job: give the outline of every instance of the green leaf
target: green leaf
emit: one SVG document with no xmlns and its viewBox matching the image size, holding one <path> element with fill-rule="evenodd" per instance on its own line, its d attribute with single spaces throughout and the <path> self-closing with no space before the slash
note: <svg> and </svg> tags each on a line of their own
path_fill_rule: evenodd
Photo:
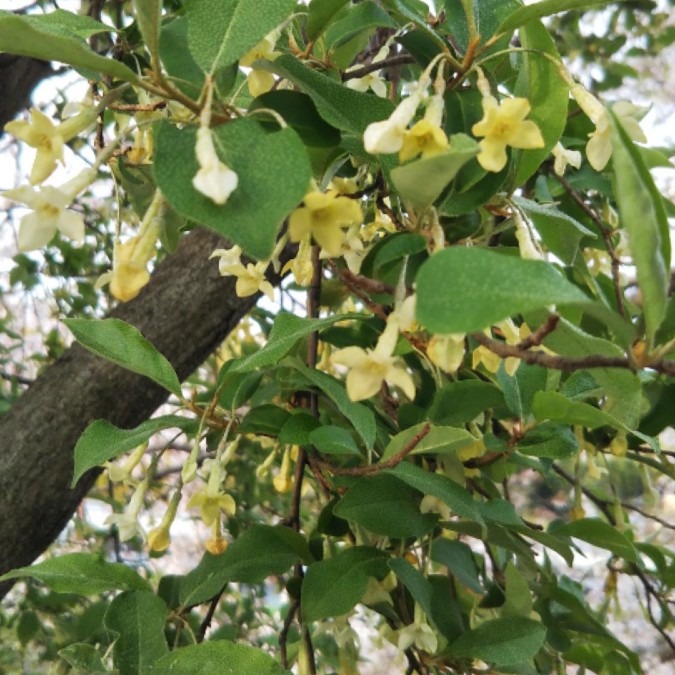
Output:
<svg viewBox="0 0 675 675">
<path fill-rule="evenodd" d="M 600 548 L 608 550 L 617 556 L 634 563 L 638 562 L 638 555 L 633 543 L 613 526 L 597 518 L 583 518 L 552 529 L 552 534 L 569 536 L 586 542 Z"/>
<path fill-rule="evenodd" d="M 283 526 L 253 525 L 231 544 L 223 554 L 218 556 L 206 554 L 198 566 L 187 575 L 181 587 L 180 594 L 181 601 L 184 606 L 198 604 L 206 601 L 220 591 L 225 584 L 230 582 L 259 583 L 269 576 L 283 574 L 293 565 L 300 561 L 308 564 L 313 560 L 304 537 L 291 529 Z"/>
<path fill-rule="evenodd" d="M 349 89 L 333 79 L 309 68 L 291 54 L 283 54 L 271 62 L 261 64 L 261 68 L 277 74 L 291 81 L 311 97 L 324 120 L 336 128 L 358 135 L 362 134 L 365 128 L 369 123 L 386 118 L 393 112 L 393 105 L 387 100 Z"/>
<path fill-rule="evenodd" d="M 596 235 L 570 216 L 552 205 L 543 206 L 534 201 L 520 197 L 513 197 L 513 201 L 526 215 L 532 222 L 547 248 L 566 265 L 572 265 L 580 249 L 579 245 L 582 239 L 587 238 L 595 239 Z"/>
<path fill-rule="evenodd" d="M 160 59 L 159 48 L 160 34 L 160 30 L 162 15 L 162 0 L 133 0 L 133 9 L 140 32 L 144 42 L 153 60 L 159 65 Z"/>
<path fill-rule="evenodd" d="M 291 365 L 297 370 L 310 382 L 330 398 L 338 409 L 350 422 L 368 448 L 372 448 L 375 441 L 376 429 L 375 416 L 371 409 L 360 403 L 353 402 L 348 398 L 343 384 L 328 374 L 309 368 L 298 362 L 292 362 Z"/>
<path fill-rule="evenodd" d="M 225 409 L 235 411 L 249 401 L 258 388 L 262 380 L 263 374 L 254 372 L 252 373 L 241 373 L 229 371 L 223 374 L 219 379 L 217 389 L 220 393 L 218 399 L 221 406 Z"/>
<path fill-rule="evenodd" d="M 307 410 L 299 409 L 292 413 L 284 424 L 279 433 L 278 443 L 292 445 L 308 445 L 311 443 L 310 438 L 310 434 L 316 429 L 321 426 L 321 422 Z"/>
<path fill-rule="evenodd" d="M 536 393 L 546 389 L 548 372 L 545 368 L 539 366 L 521 363 L 513 376 L 509 376 L 502 365 L 497 372 L 497 380 L 503 391 L 506 404 L 513 414 L 523 420 L 530 415 L 533 397 Z"/>
<path fill-rule="evenodd" d="M 483 525 L 483 519 L 478 505 L 467 490 L 446 476 L 430 472 L 409 462 L 401 462 L 396 468 L 387 471 L 405 483 L 426 495 L 430 495 L 442 500 L 456 515 L 467 518 Z"/>
<path fill-rule="evenodd" d="M 303 579 L 301 595 L 301 613 L 304 623 L 347 614 L 363 597 L 370 577 L 384 578 L 387 570 L 385 563 L 388 554 L 372 547 L 358 546 L 341 551 L 334 556 L 315 563 L 309 566 Z"/>
<path fill-rule="evenodd" d="M 519 38 L 525 51 L 515 91 L 516 96 L 522 96 L 528 99 L 531 105 L 531 111 L 527 118 L 536 123 L 541 131 L 545 145 L 540 149 L 526 150 L 515 153 L 516 167 L 512 185 L 519 186 L 526 182 L 546 159 L 560 138 L 566 125 L 569 99 L 569 88 L 560 76 L 555 65 L 539 53 L 547 54 L 556 61 L 560 61 L 560 56 L 550 34 L 539 21 L 532 21 L 519 30 Z"/>
<path fill-rule="evenodd" d="M 496 33 L 500 22 L 519 6 L 520 0 L 483 0 L 472 3 L 476 23 L 482 45 Z M 461 2 L 454 0 L 444 0 L 443 4 L 447 17 L 445 25 L 451 33 L 463 52 L 465 52 L 471 38 L 467 23 L 466 14 Z M 486 53 L 491 53 L 495 48 L 502 49 L 509 43 L 506 39 L 490 48 Z"/>
<path fill-rule="evenodd" d="M 282 429 L 291 417 L 291 414 L 285 409 L 273 404 L 263 404 L 249 410 L 239 426 L 238 431 L 241 435 L 247 433 L 274 436 L 279 435 Z"/>
<path fill-rule="evenodd" d="M 426 577 L 408 561 L 403 558 L 393 558 L 387 561 L 388 566 L 408 590 L 415 601 L 420 605 L 424 612 L 428 617 L 432 617 L 432 599 L 433 591 L 431 585 Z"/>
<path fill-rule="evenodd" d="M 546 635 L 546 629 L 541 623 L 522 617 L 510 617 L 486 621 L 476 628 L 467 632 L 449 646 L 450 653 L 456 656 L 480 659 L 498 666 L 511 666 L 527 662 L 536 654 L 543 645 Z"/>
<path fill-rule="evenodd" d="M 343 320 L 362 320 L 367 317 L 362 314 L 355 314 L 336 315 L 321 319 L 312 319 L 304 318 L 288 312 L 279 312 L 276 317 L 265 346 L 258 351 L 243 359 L 234 366 L 233 370 L 239 372 L 246 372 L 259 368 L 275 365 L 302 339 L 306 338 L 313 333 L 321 330 Z"/>
<path fill-rule="evenodd" d="M 452 247 L 438 252 L 422 265 L 417 277 L 417 318 L 428 330 L 440 334 L 478 331 L 516 314 L 555 304 L 559 305 L 582 303 L 588 300 L 579 289 L 564 278 L 551 264 L 541 261 L 526 260 L 479 248 Z M 444 288 L 451 282 L 452 292 L 439 293 L 438 289 Z"/>
<path fill-rule="evenodd" d="M 529 430 L 519 442 L 517 448 L 520 453 L 530 456 L 545 457 L 555 459 L 562 459 L 574 456 L 579 448 L 577 438 L 568 426 L 556 424 L 551 422 L 544 422 Z"/>
<path fill-rule="evenodd" d="M 309 40 L 313 41 L 322 34 L 332 20 L 343 8 L 347 4 L 349 0 L 311 0 L 308 7 L 308 14 L 306 28 L 307 36 Z"/>
<path fill-rule="evenodd" d="M 410 454 L 444 454 L 455 453 L 460 449 L 472 443 L 476 440 L 469 432 L 462 428 L 449 426 L 431 426 L 429 431 L 418 443 Z M 404 449 L 409 442 L 422 430 L 424 424 L 420 423 L 393 436 L 383 452 L 382 459 L 388 459 Z"/>
<path fill-rule="evenodd" d="M 168 648 L 164 632 L 168 610 L 163 600 L 150 591 L 129 591 L 117 596 L 112 602 L 106 613 L 104 621 L 107 628 L 117 633 L 113 654 L 115 665 L 121 675 L 140 675 L 149 671 L 154 663 L 168 652 Z"/>
<path fill-rule="evenodd" d="M 64 10 L 58 9 L 46 14 L 29 14 L 21 17 L 27 22 L 38 30 L 43 30 L 48 33 L 68 37 L 74 37 L 85 40 L 94 35 L 106 32 L 113 32 L 115 29 L 108 25 L 102 23 L 87 15 L 79 14 Z M 2 11 L 1 15 L 11 15 L 11 13 Z"/>
<path fill-rule="evenodd" d="M 374 533 L 397 538 L 420 537 L 429 532 L 438 520 L 436 515 L 420 513 L 421 493 L 389 473 L 384 473 L 371 477 L 361 478 L 353 487 L 348 490 L 334 509 L 334 515 L 352 521 Z"/>
<path fill-rule="evenodd" d="M 646 333 L 651 344 L 666 313 L 668 297 L 670 258 L 670 239 L 668 221 L 662 198 L 638 150 L 616 117 L 611 113 L 612 137 L 615 192 L 621 223 L 628 233 L 628 243 L 637 272 L 638 283 L 642 294 Z"/>
<path fill-rule="evenodd" d="M 85 643 L 73 643 L 58 651 L 59 656 L 77 671 L 82 671 L 86 673 L 104 673 L 109 672 L 102 660 L 101 655 L 97 649 L 93 645 Z"/>
<path fill-rule="evenodd" d="M 290 671 L 286 670 L 268 654 L 259 649 L 241 644 L 237 644 L 224 640 L 203 642 L 176 649 L 156 661 L 152 666 L 149 672 L 157 675 L 168 673 L 172 675 L 212 675 L 216 673 L 230 673 L 238 675 L 290 675 Z"/>
<path fill-rule="evenodd" d="M 350 433 L 344 429 L 340 427 L 329 425 L 319 427 L 310 433 L 309 440 L 316 447 L 318 451 L 325 454 L 361 456 L 361 452 Z"/>
<path fill-rule="evenodd" d="M 532 596 L 529 585 L 511 559 L 507 565 L 505 571 L 506 590 L 505 591 L 505 601 L 502 610 L 503 615 L 511 615 L 529 617 L 533 608 Z"/>
<path fill-rule="evenodd" d="M 504 404 L 504 398 L 502 392 L 493 384 L 479 380 L 462 380 L 448 383 L 435 392 L 432 404 L 429 410 L 429 420 L 435 424 L 447 426 L 469 422 L 473 420 L 484 411 Z"/>
<path fill-rule="evenodd" d="M 184 431 L 194 428 L 196 424 L 192 419 L 175 415 L 168 415 L 151 419 L 132 429 L 122 429 L 105 420 L 97 420 L 89 424 L 78 440 L 74 452 L 74 462 L 73 479 L 71 484 L 72 488 L 84 473 L 93 467 L 100 466 L 106 462 L 144 443 L 157 432 L 169 428 L 178 428 Z"/>
<path fill-rule="evenodd" d="M 330 25 L 325 33 L 325 39 L 329 52 L 347 42 L 366 29 L 382 28 L 396 28 L 396 24 L 386 12 L 372 0 L 363 0 L 357 4 L 350 4 L 347 11 L 342 13 L 338 19 Z"/>
<path fill-rule="evenodd" d="M 434 540 L 432 544 L 430 556 L 432 561 L 445 565 L 458 582 L 476 593 L 483 593 L 484 589 L 479 578 L 477 565 L 473 552 L 469 546 L 462 542 L 441 537 Z"/>
<path fill-rule="evenodd" d="M 559 392 L 539 392 L 535 394 L 532 409 L 535 416 L 538 420 L 548 419 L 563 422 L 569 425 L 580 425 L 590 429 L 594 429 L 604 426 L 611 426 L 617 429 L 621 429 L 636 436 L 651 446 L 656 453 L 661 452 L 658 443 L 655 439 L 640 432 L 628 426 L 608 412 L 599 409 L 583 401 L 573 401 L 568 399 Z"/>
<path fill-rule="evenodd" d="M 47 26 L 25 17 L 12 14 L 0 15 L 0 51 L 49 61 L 54 60 L 79 68 L 89 70 L 126 81 L 137 82 L 139 77 L 129 68 L 117 60 L 105 58 L 92 51 L 83 40 L 65 35 L 56 34 Z"/>
<path fill-rule="evenodd" d="M 501 33 L 509 32 L 526 24 L 533 20 L 559 13 L 577 9 L 581 9 L 585 10 L 607 4 L 612 0 L 541 0 L 533 4 L 521 7 L 509 15 L 499 26 L 496 32 Z"/>
<path fill-rule="evenodd" d="M 180 398 L 182 394 L 179 379 L 169 361 L 133 326 L 119 319 L 108 318 L 95 320 L 85 319 L 64 319 L 63 323 L 67 326 L 80 344 L 95 354 L 133 372 L 146 376 Z"/>
<path fill-rule="evenodd" d="M 431 205 L 441 194 L 454 178 L 461 167 L 478 154 L 479 150 L 477 141 L 464 134 L 457 134 L 451 137 L 449 148 L 443 153 L 427 158 L 422 158 L 391 170 L 391 177 L 395 187 L 403 198 L 410 201 L 414 205 L 421 208 Z"/>
<path fill-rule="evenodd" d="M 259 259 L 267 258 L 272 252 L 280 225 L 286 216 L 299 204 L 307 190 L 311 174 L 309 160 L 304 146 L 294 131 L 288 128 L 269 134 L 253 119 L 238 119 L 213 129 L 219 156 L 238 176 L 238 186 L 224 205 L 218 205 L 193 188 L 192 180 L 199 169 L 195 153 L 196 127 L 178 128 L 165 121 L 157 128 L 154 161 L 154 173 L 158 186 L 175 209 L 185 216 L 207 226 L 241 246 L 247 254 Z"/>
<path fill-rule="evenodd" d="M 197 99 L 202 88 L 205 77 L 203 72 L 190 53 L 188 47 L 188 17 L 180 16 L 171 19 L 162 26 L 159 45 L 161 61 L 169 77 L 173 79 L 177 87 L 186 94 L 194 99 Z"/>
<path fill-rule="evenodd" d="M 135 570 L 121 563 L 107 563 L 96 554 L 78 553 L 68 553 L 44 561 L 32 566 L 24 567 L 13 570 L 0 577 L 0 581 L 28 577 L 35 578 L 57 592 L 87 595 L 116 590 L 143 590 L 148 588 L 147 582 L 139 576 Z"/>
<path fill-rule="evenodd" d="M 187 0 L 184 4 L 184 10 L 188 18 L 189 47 L 194 59 L 206 73 L 214 73 L 218 68 L 235 62 L 249 51 L 269 33 L 281 24 L 295 9 L 295 0 L 257 0 L 254 4 L 248 0 Z"/>
</svg>

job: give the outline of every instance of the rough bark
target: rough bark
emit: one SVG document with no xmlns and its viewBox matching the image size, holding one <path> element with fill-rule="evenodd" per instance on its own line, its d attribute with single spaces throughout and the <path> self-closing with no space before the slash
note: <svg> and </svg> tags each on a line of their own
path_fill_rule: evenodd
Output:
<svg viewBox="0 0 675 675">
<path fill-rule="evenodd" d="M 27 105 L 31 92 L 40 81 L 54 73 L 49 63 L 31 58 L 3 53 L 0 56 L 0 136 L 2 136 L 5 124 L 11 120 Z"/>
<path fill-rule="evenodd" d="M 94 481 L 95 471 L 85 475 L 74 489 L 70 489 L 73 449 L 84 428 L 94 419 L 105 419 L 124 428 L 134 427 L 149 417 L 168 396 L 168 392 L 151 381 L 97 357 L 75 344 L 56 362 L 48 367 L 0 420 L 0 574 L 17 567 L 30 564 L 58 535 Z M 115 309 L 111 314 L 134 325 L 166 356 L 182 380 L 195 370 L 255 303 L 256 297 L 241 299 L 234 293 L 234 277 L 219 277 L 216 261 L 208 261 L 209 252 L 224 243 L 221 237 L 199 228 L 187 236 L 174 254 L 158 265 L 150 282 L 136 299 Z M 8 591 L 10 584 L 0 585 L 0 599 Z"/>
</svg>

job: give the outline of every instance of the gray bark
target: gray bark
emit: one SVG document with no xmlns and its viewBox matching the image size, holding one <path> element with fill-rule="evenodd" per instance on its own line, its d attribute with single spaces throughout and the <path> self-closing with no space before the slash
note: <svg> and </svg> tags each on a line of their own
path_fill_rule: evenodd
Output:
<svg viewBox="0 0 675 675">
<path fill-rule="evenodd" d="M 30 564 L 58 535 L 90 488 L 97 474 L 94 470 L 82 477 L 75 489 L 70 489 L 73 448 L 87 424 L 96 419 L 105 419 L 123 428 L 132 428 L 148 418 L 168 396 L 168 392 L 151 381 L 97 357 L 75 343 L 57 362 L 47 368 L 0 420 L 0 574 L 14 568 Z M 135 299 L 116 308 L 111 314 L 132 324 L 166 356 L 182 380 L 195 370 L 253 306 L 258 297 L 238 298 L 234 291 L 234 277 L 220 278 L 216 261 L 208 261 L 209 252 L 223 244 L 223 239 L 211 232 L 199 228 L 186 236 L 175 253 L 158 265 L 150 282 Z M 12 584 L 0 584 L 0 599 Z"/>
<path fill-rule="evenodd" d="M 5 124 L 14 118 L 27 104 L 33 88 L 43 79 L 54 73 L 49 63 L 26 57 L 3 53 L 0 56 L 0 136 L 2 136 Z"/>
</svg>

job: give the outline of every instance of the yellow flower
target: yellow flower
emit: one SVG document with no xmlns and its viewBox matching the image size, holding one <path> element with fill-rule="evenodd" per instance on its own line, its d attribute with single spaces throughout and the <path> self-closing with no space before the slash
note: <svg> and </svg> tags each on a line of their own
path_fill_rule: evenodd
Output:
<svg viewBox="0 0 675 675">
<path fill-rule="evenodd" d="M 162 552 L 166 550 L 169 547 L 171 540 L 169 529 L 158 527 L 151 530 L 148 534 L 148 546 L 151 551 Z"/>
<path fill-rule="evenodd" d="M 582 157 L 580 152 L 566 149 L 559 141 L 552 151 L 554 158 L 554 171 L 558 176 L 563 176 L 568 164 L 579 170 L 581 165 Z"/>
<path fill-rule="evenodd" d="M 404 162 L 415 157 L 421 153 L 423 158 L 434 156 L 445 151 L 448 147 L 448 140 L 444 131 L 441 127 L 443 110 L 444 105 L 442 96 L 434 95 L 427 106 L 425 117 L 404 133 L 403 144 L 399 152 L 399 161 Z"/>
<path fill-rule="evenodd" d="M 455 373 L 461 365 L 464 358 L 465 350 L 465 334 L 447 334 L 445 335 L 434 335 L 429 342 L 427 346 L 427 355 L 432 363 L 447 373 Z"/>
<path fill-rule="evenodd" d="M 30 176 L 30 183 L 35 186 L 47 179 L 55 169 L 58 162 L 63 162 L 63 150 L 65 143 L 69 141 L 95 121 L 97 113 L 95 107 L 84 109 L 82 114 L 67 120 L 56 127 L 47 116 L 35 108 L 31 108 L 31 121 L 12 121 L 6 124 L 3 129 L 37 150 Z"/>
<path fill-rule="evenodd" d="M 341 255 L 344 236 L 343 228 L 362 222 L 363 217 L 361 208 L 357 201 L 347 197 L 339 196 L 337 192 L 330 190 L 325 193 L 314 191 L 307 193 L 304 198 L 304 206 L 294 210 L 289 217 L 289 234 L 292 241 L 296 242 L 301 240 L 310 234 L 327 255 L 332 257 Z"/>
<path fill-rule="evenodd" d="M 493 96 L 486 96 L 482 100 L 484 115 L 483 119 L 472 126 L 472 134 L 484 137 L 479 144 L 481 151 L 477 157 L 480 164 L 487 171 L 498 172 L 507 164 L 506 146 L 522 149 L 531 149 L 544 147 L 544 141 L 536 122 L 524 120 L 530 111 L 530 104 L 528 100 L 523 98 L 506 99 L 499 104 Z"/>
<path fill-rule="evenodd" d="M 407 127 L 414 117 L 423 97 L 422 87 L 418 87 L 411 95 L 402 100 L 389 118 L 379 122 L 372 123 L 365 129 L 363 141 L 366 151 L 371 154 L 389 154 L 397 152 L 403 147 L 404 135 Z"/>
<path fill-rule="evenodd" d="M 387 98 L 387 86 L 381 75 L 381 70 L 377 70 L 359 78 L 350 78 L 346 83 L 347 87 L 356 91 L 365 92 L 370 88 L 378 97 Z M 390 49 L 390 44 L 385 44 L 378 52 L 371 62 L 376 63 L 383 60 L 388 56 Z M 361 67 L 360 64 L 349 68 L 344 72 L 348 73 Z"/>
<path fill-rule="evenodd" d="M 310 236 L 306 236 L 300 242 L 297 255 L 291 260 L 287 262 L 282 270 L 282 275 L 290 270 L 294 277 L 296 283 L 300 286 L 306 287 L 311 284 L 313 273 L 313 266 L 311 254 L 311 240 Z"/>
<path fill-rule="evenodd" d="M 247 80 L 248 88 L 251 96 L 256 97 L 271 90 L 275 83 L 274 75 L 270 72 L 252 67 L 253 63 L 258 60 L 265 60 L 272 61 L 281 53 L 274 51 L 275 44 L 277 40 L 278 31 L 275 31 L 267 36 L 255 46 L 245 55 L 239 61 L 239 65 L 243 67 L 251 67 Z"/>
<path fill-rule="evenodd" d="M 85 189 L 96 178 L 96 170 L 86 169 L 59 188 L 48 186 L 32 187 L 24 186 L 3 192 L 7 198 L 24 204 L 32 208 L 33 212 L 23 216 L 20 223 L 18 239 L 19 249 L 23 251 L 29 251 L 46 246 L 58 230 L 67 237 L 79 241 L 84 238 L 85 230 L 84 220 L 80 214 L 66 209 L 79 193 Z"/>
<path fill-rule="evenodd" d="M 220 160 L 216 152 L 212 131 L 206 126 L 202 125 L 198 130 L 195 150 L 198 162 L 200 167 L 192 182 L 194 188 L 220 206 L 225 203 L 238 184 L 238 175 Z"/>
<path fill-rule="evenodd" d="M 280 470 L 273 480 L 273 484 L 276 491 L 283 494 L 289 492 L 293 486 L 293 482 L 291 462 L 291 451 L 290 447 L 287 447 L 283 455 Z"/>
<path fill-rule="evenodd" d="M 331 363 L 345 365 L 350 369 L 347 376 L 346 385 L 348 396 L 353 401 L 360 401 L 371 397 L 379 391 L 384 381 L 391 385 L 397 386 L 412 400 L 415 395 L 415 386 L 411 375 L 399 364 L 399 360 L 392 356 L 398 337 L 398 325 L 394 320 L 387 325 L 374 350 L 367 350 L 354 346 L 338 350 L 331 356 Z"/>
<path fill-rule="evenodd" d="M 495 373 L 498 371 L 501 360 L 500 357 L 495 354 L 486 347 L 480 344 L 473 352 L 472 357 L 472 368 L 476 369 L 479 365 L 483 365 L 489 372 Z"/>
<path fill-rule="evenodd" d="M 188 503 L 188 508 L 199 506 L 202 520 L 207 526 L 212 525 L 220 516 L 221 510 L 229 515 L 234 515 L 236 511 L 236 504 L 232 496 L 221 492 L 220 487 L 213 488 L 210 480 L 207 485 L 192 495 Z"/>
<path fill-rule="evenodd" d="M 149 486 L 149 481 L 147 477 L 136 487 L 124 512 L 120 514 L 111 514 L 105 519 L 106 524 L 112 524 L 117 525 L 120 541 L 126 541 L 131 539 L 138 534 L 142 534 L 142 530 L 138 521 L 141 510 L 143 506 L 145 494 Z"/>
<path fill-rule="evenodd" d="M 219 271 L 222 276 L 237 276 L 235 291 L 238 297 L 247 297 L 261 291 L 273 302 L 274 298 L 274 288 L 265 276 L 269 263 L 264 261 L 244 264 L 240 261 L 241 250 L 237 245 L 229 249 L 215 249 L 209 259 L 219 257 Z"/>
<path fill-rule="evenodd" d="M 227 550 L 228 546 L 228 541 L 224 537 L 220 536 L 214 536 L 207 541 L 205 545 L 206 550 L 213 555 L 221 555 Z"/>
</svg>

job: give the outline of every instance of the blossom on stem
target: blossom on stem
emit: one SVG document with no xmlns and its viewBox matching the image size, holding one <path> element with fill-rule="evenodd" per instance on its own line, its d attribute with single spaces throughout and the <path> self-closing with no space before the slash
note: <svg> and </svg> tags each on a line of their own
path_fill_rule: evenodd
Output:
<svg viewBox="0 0 675 675">
<path fill-rule="evenodd" d="M 362 210 L 357 200 L 342 196 L 331 189 L 325 193 L 313 191 L 306 194 L 303 201 L 304 205 L 294 210 L 289 217 L 289 233 L 291 241 L 298 242 L 310 235 L 330 258 L 341 255 L 344 236 L 343 228 L 362 223 L 363 217 Z"/>
<path fill-rule="evenodd" d="M 210 526 L 220 518 L 221 511 L 231 516 L 235 514 L 236 510 L 236 504 L 232 496 L 221 491 L 222 483 L 222 467 L 220 462 L 216 460 L 212 460 L 209 464 L 209 477 L 206 485 L 192 495 L 188 503 L 188 508 L 199 506 L 201 518 L 205 525 Z"/>
<path fill-rule="evenodd" d="M 31 108 L 31 121 L 18 120 L 7 123 L 3 129 L 37 150 L 29 180 L 32 185 L 40 184 L 52 174 L 59 162 L 63 163 L 63 150 L 65 143 L 83 131 L 95 121 L 97 114 L 96 110 L 93 106 L 86 109 L 80 114 L 63 122 L 59 125 L 54 125 L 48 117 L 35 108 Z"/>
<path fill-rule="evenodd" d="M 142 534 L 142 530 L 138 521 L 143 504 L 145 494 L 149 486 L 149 482 L 147 476 L 136 488 L 124 512 L 120 514 L 111 514 L 106 519 L 106 524 L 116 525 L 118 529 L 119 539 L 123 542 L 131 539 L 138 534 Z"/>
<path fill-rule="evenodd" d="M 399 152 L 399 161 L 404 162 L 421 154 L 423 158 L 430 157 L 444 152 L 448 147 L 448 139 L 441 125 L 444 107 L 443 96 L 436 94 L 431 97 L 427 106 L 424 118 L 413 125 L 410 129 L 405 131 L 402 146 Z"/>
<path fill-rule="evenodd" d="M 484 116 L 482 120 L 472 126 L 473 135 L 484 137 L 479 144 L 481 150 L 477 157 L 479 163 L 486 171 L 500 172 L 507 163 L 506 147 L 509 146 L 520 149 L 532 149 L 544 147 L 544 141 L 541 132 L 535 122 L 525 119 L 531 108 L 529 101 L 524 98 L 505 99 L 500 103 L 492 96 L 485 96 L 482 101 Z"/>
<path fill-rule="evenodd" d="M 352 78 L 346 81 L 346 86 L 351 89 L 361 92 L 366 92 L 369 88 L 380 98 L 387 98 L 387 87 L 385 82 L 381 75 L 381 70 L 376 70 L 358 78 Z M 382 61 L 388 56 L 390 49 L 389 44 L 385 44 L 378 52 L 372 60 L 372 64 Z M 356 65 L 347 69 L 345 73 L 361 68 L 361 65 Z"/>
<path fill-rule="evenodd" d="M 281 53 L 273 51 L 280 31 L 275 30 L 264 38 L 239 60 L 239 65 L 243 67 L 250 67 L 251 69 L 247 78 L 247 84 L 251 96 L 256 97 L 261 95 L 271 90 L 275 83 L 275 79 L 273 74 L 267 71 L 253 67 L 253 63 L 258 60 L 265 60 L 272 61 Z"/>
<path fill-rule="evenodd" d="M 225 204 L 230 195 L 236 188 L 238 184 L 238 175 L 218 158 L 215 147 L 212 130 L 205 125 L 201 125 L 197 131 L 197 139 L 195 148 L 199 169 L 192 181 L 193 187 L 198 191 L 219 205 Z"/>
<path fill-rule="evenodd" d="M 415 386 L 412 376 L 399 364 L 399 360 L 392 355 L 397 343 L 399 327 L 396 321 L 389 321 L 374 350 L 354 346 L 341 349 L 331 355 L 331 362 L 349 367 L 346 382 L 348 397 L 353 401 L 359 401 L 369 398 L 377 393 L 384 382 L 400 388 L 408 398 L 413 399 L 415 395 Z"/>
<path fill-rule="evenodd" d="M 463 361 L 465 353 L 465 334 L 447 334 L 443 335 L 433 335 L 427 346 L 427 355 L 432 363 L 447 373 L 455 373 L 461 365 Z"/>
<path fill-rule="evenodd" d="M 229 249 L 215 249 L 209 259 L 219 257 L 219 271 L 222 276 L 233 276 L 237 278 L 235 289 L 237 296 L 242 298 L 261 292 L 274 302 L 274 288 L 265 275 L 269 263 L 265 261 L 243 264 L 240 259 L 241 250 L 237 245 Z"/>
<path fill-rule="evenodd" d="M 401 101 L 389 118 L 385 120 L 369 124 L 365 130 L 363 140 L 366 151 L 371 154 L 389 154 L 399 152 L 403 146 L 405 131 L 415 115 L 417 110 L 423 99 L 423 92 L 419 86 L 411 95 Z"/>
<path fill-rule="evenodd" d="M 87 169 L 60 187 L 44 186 L 35 187 L 25 186 L 5 191 L 4 196 L 14 201 L 20 202 L 33 209 L 33 212 L 23 216 L 20 222 L 18 239 L 19 249 L 26 252 L 47 245 L 58 229 L 63 235 L 80 242 L 85 235 L 85 224 L 81 215 L 66 208 L 75 198 L 82 191 L 95 179 L 96 171 L 92 169 Z"/>
<path fill-rule="evenodd" d="M 295 281 L 299 286 L 306 287 L 310 285 L 313 275 L 313 266 L 311 252 L 311 238 L 308 234 L 300 240 L 298 251 L 295 257 L 286 263 L 281 274 L 291 271 L 294 277 Z"/>
<path fill-rule="evenodd" d="M 559 141 L 552 151 L 554 158 L 554 172 L 559 176 L 563 176 L 566 170 L 568 164 L 577 169 L 581 167 L 582 156 L 580 152 L 566 149 Z"/>
</svg>

